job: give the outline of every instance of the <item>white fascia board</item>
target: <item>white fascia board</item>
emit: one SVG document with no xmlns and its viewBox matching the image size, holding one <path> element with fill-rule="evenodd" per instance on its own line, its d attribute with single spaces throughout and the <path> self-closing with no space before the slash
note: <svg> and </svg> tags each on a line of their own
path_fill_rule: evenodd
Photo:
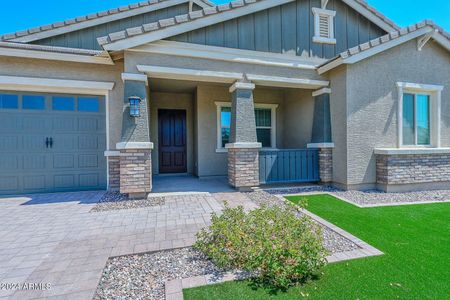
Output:
<svg viewBox="0 0 450 300">
<path fill-rule="evenodd" d="M 0 90 L 19 91 L 47 92 L 62 93 L 94 94 L 95 95 L 104 95 L 114 88 L 115 82 L 101 82 L 97 81 L 75 80 L 47 78 L 28 77 L 6 76 L 0 76 Z"/>
<path fill-rule="evenodd" d="M 295 1 L 296 0 L 273 0 L 271 1 L 261 1 L 237 8 L 203 17 L 184 23 L 179 24 L 131 37 L 112 42 L 103 46 L 104 49 L 110 51 L 120 51 L 145 44 L 153 41 L 160 40 L 194 30 L 200 28 L 223 22 L 228 20 L 233 19 L 263 10 Z"/>
<path fill-rule="evenodd" d="M 211 7 L 215 5 L 215 4 L 207 0 L 192 0 L 192 2 L 203 8 Z"/>
<path fill-rule="evenodd" d="M 191 69 L 179 68 L 164 67 L 154 66 L 138 65 L 137 68 L 139 72 L 145 73 L 151 78 L 171 79 L 176 80 L 185 80 L 206 82 L 223 83 L 233 83 L 238 80 L 243 80 L 243 74 L 241 73 L 227 72 L 211 71 Z"/>
<path fill-rule="evenodd" d="M 166 8 L 180 4 L 188 2 L 187 0 L 167 0 L 154 4 L 139 8 L 133 9 L 126 11 L 102 17 L 94 18 L 94 19 L 81 22 L 70 25 L 66 25 L 58 28 L 42 31 L 34 34 L 30 34 L 25 36 L 9 40 L 8 41 L 27 43 L 63 34 L 87 28 L 111 22 L 134 16 Z"/>
<path fill-rule="evenodd" d="M 433 34 L 432 38 L 449 51 L 450 51 L 450 40 L 448 39 L 440 33 L 438 32 L 437 32 Z"/>
<path fill-rule="evenodd" d="M 433 30 L 431 27 L 425 27 L 418 30 L 412 32 L 405 35 L 392 40 L 369 49 L 356 54 L 344 59 L 344 63 L 352 64 L 377 54 L 385 51 L 392 48 L 409 41 L 413 39 L 428 33 Z"/>
<path fill-rule="evenodd" d="M 318 68 L 318 74 L 321 75 L 339 66 L 344 63 L 342 58 L 340 57 L 339 57 L 324 65 Z"/>
<path fill-rule="evenodd" d="M 315 91 L 312 93 L 312 96 L 315 97 L 319 96 L 323 94 L 331 94 L 331 89 L 329 88 L 322 88 L 322 89 Z"/>
<path fill-rule="evenodd" d="M 130 49 L 126 51 L 169 55 L 217 60 L 229 62 L 273 66 L 298 69 L 316 70 L 316 66 L 326 62 L 326 59 L 309 59 L 298 57 L 298 56 L 258 51 L 236 49 L 221 47 L 204 45 L 200 45 L 189 43 L 172 41 L 160 40 Z"/>
<path fill-rule="evenodd" d="M 309 79 L 295 78 L 274 76 L 270 76 L 251 74 L 246 74 L 246 78 L 257 85 L 273 87 L 295 88 L 314 89 L 322 87 L 325 87 L 329 85 L 329 81 L 315 80 Z"/>
<path fill-rule="evenodd" d="M 387 32 L 390 32 L 398 30 L 398 29 L 387 23 L 377 16 L 372 12 L 356 1 L 354 0 L 342 0 L 342 1 L 372 22 Z"/>
<path fill-rule="evenodd" d="M 93 56 L 64 53 L 53 52 L 34 50 L 19 49 L 9 48 L 0 48 L 0 56 L 15 57 L 26 58 L 39 59 L 50 60 L 71 62 L 86 63 L 95 64 L 114 65 L 114 62 L 108 57 Z"/>
</svg>

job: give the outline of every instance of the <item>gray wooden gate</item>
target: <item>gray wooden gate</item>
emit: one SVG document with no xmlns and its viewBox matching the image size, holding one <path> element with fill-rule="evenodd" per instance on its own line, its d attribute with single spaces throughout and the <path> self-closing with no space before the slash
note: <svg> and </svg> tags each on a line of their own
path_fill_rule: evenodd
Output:
<svg viewBox="0 0 450 300">
<path fill-rule="evenodd" d="M 318 149 L 290 149 L 288 150 L 262 150 L 259 154 L 259 165 L 260 183 L 262 184 L 267 183 L 316 182 L 320 180 L 319 171 L 319 160 Z"/>
</svg>

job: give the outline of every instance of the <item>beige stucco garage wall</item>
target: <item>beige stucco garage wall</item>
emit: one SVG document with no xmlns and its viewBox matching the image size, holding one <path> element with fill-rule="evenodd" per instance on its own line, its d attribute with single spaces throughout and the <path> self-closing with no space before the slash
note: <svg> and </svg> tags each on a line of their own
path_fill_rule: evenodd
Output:
<svg viewBox="0 0 450 300">
<path fill-rule="evenodd" d="M 374 148 L 397 147 L 397 122 L 398 92 L 396 82 L 403 82 L 423 84 L 443 85 L 441 113 L 441 147 L 450 147 L 450 53 L 431 40 L 421 51 L 417 51 L 417 40 L 411 41 L 353 65 L 348 65 L 347 76 L 347 160 L 347 183 L 350 188 L 362 188 L 373 187 L 376 181 L 376 164 L 374 152 Z M 333 136 L 336 147 L 335 152 L 340 151 L 338 142 L 341 137 Z M 332 80 L 333 93 L 336 91 Z M 332 96 L 332 106 L 336 105 Z M 334 121 L 333 127 L 337 126 Z M 342 155 L 337 158 L 341 159 Z"/>
<path fill-rule="evenodd" d="M 109 94 L 109 118 L 110 122 L 109 131 L 109 149 L 115 149 L 116 143 L 120 141 L 121 136 L 122 124 L 123 90 L 123 85 L 121 77 L 123 70 L 123 62 L 118 62 L 112 66 L 106 65 L 66 62 L 46 60 L 19 58 L 0 57 L 0 75 L 7 76 L 17 76 L 58 79 L 85 80 L 115 82 L 115 87 Z"/>
<path fill-rule="evenodd" d="M 159 174 L 159 157 L 158 152 L 159 146 L 158 137 L 158 109 L 177 109 L 186 110 L 186 128 L 187 150 L 187 173 L 192 174 L 194 161 L 193 152 L 194 143 L 193 120 L 193 102 L 194 94 L 174 93 L 151 92 L 149 104 L 150 106 L 150 138 L 154 145 L 154 149 L 152 152 L 152 171 L 154 175 Z"/>
</svg>

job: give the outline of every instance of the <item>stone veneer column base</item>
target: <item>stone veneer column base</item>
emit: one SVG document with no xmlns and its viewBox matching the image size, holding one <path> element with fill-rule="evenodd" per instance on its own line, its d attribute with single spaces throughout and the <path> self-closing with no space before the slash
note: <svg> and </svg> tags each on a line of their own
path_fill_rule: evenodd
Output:
<svg viewBox="0 0 450 300">
<path fill-rule="evenodd" d="M 322 183 L 331 183 L 333 180 L 333 158 L 332 153 L 333 149 L 331 148 L 319 148 L 319 171 L 320 179 Z"/>
<path fill-rule="evenodd" d="M 248 190 L 252 187 L 259 186 L 259 148 L 228 148 L 228 180 L 230 185 L 238 189 L 243 190 Z"/>
<path fill-rule="evenodd" d="M 118 191 L 120 187 L 120 156 L 109 156 L 107 157 L 108 161 L 108 176 L 109 174 L 108 181 L 109 179 L 108 186 L 108 190 L 111 191 Z"/>
<path fill-rule="evenodd" d="M 135 198 L 146 196 L 147 194 L 151 192 L 152 187 L 151 158 L 151 149 L 120 149 L 120 193 L 125 194 L 130 194 L 130 197 Z"/>
<path fill-rule="evenodd" d="M 388 191 L 421 190 L 426 189 L 439 189 L 445 187 L 450 181 L 450 153 L 427 153 L 423 154 L 376 154 L 376 170 L 377 186 L 381 189 Z"/>
</svg>

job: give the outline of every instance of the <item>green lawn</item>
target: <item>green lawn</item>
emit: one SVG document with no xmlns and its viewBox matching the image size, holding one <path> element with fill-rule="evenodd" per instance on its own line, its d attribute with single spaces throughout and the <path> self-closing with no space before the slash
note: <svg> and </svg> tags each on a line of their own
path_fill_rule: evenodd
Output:
<svg viewBox="0 0 450 300">
<path fill-rule="evenodd" d="M 359 208 L 328 195 L 306 197 L 309 210 L 367 242 L 386 254 L 382 256 L 355 260 L 327 265 L 324 269 L 324 275 L 317 280 L 311 281 L 304 286 L 291 288 L 286 292 L 273 293 L 263 288 L 256 288 L 248 281 L 232 282 L 184 290 L 185 299 L 191 300 L 214 299 L 299 299 L 303 298 L 316 299 L 450 299 L 450 203 L 369 208 Z M 290 197 L 289 200 L 296 202 L 300 197 Z"/>
</svg>

